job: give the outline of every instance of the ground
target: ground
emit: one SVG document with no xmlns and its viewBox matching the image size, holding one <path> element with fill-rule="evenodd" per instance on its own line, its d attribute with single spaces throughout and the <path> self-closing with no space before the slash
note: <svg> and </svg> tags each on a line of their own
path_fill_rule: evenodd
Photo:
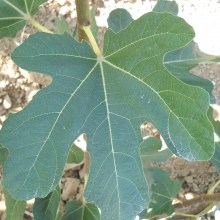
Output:
<svg viewBox="0 0 220 220">
<path fill-rule="evenodd" d="M 10 57 L 10 55 L 14 48 L 32 33 L 36 32 L 36 29 L 29 24 L 27 24 L 24 30 L 14 39 L 4 39 L 0 41 L 0 128 L 7 117 L 10 111 L 15 112 L 20 111 L 32 98 L 34 94 L 51 82 L 51 78 L 44 75 L 39 75 L 35 73 L 31 73 L 21 69 L 14 64 Z M 220 13 L 220 3 L 217 1 L 203 1 L 181 0 L 177 1 L 180 7 L 180 11 L 179 15 L 185 18 L 188 22 L 192 24 L 198 34 L 196 38 L 203 51 L 210 54 L 220 55 L 219 33 L 215 31 L 220 29 L 220 23 L 216 16 Z M 173 156 L 165 163 L 158 164 L 161 167 L 169 171 L 171 178 L 176 178 L 180 179 L 182 183 L 182 187 L 177 197 L 181 199 L 189 197 L 193 197 L 198 195 L 205 194 L 220 178 L 219 174 L 217 174 L 214 166 L 209 162 L 198 162 L 192 163 L 182 159 L 177 158 Z M 97 8 L 96 15 L 97 22 L 99 26 L 99 44 L 102 45 L 102 36 L 106 29 L 106 19 L 109 13 L 112 9 L 122 7 L 128 9 L 133 16 L 134 19 L 140 16 L 145 12 L 151 11 L 156 2 L 147 0 L 145 1 L 109 1 L 93 0 L 91 4 L 96 4 Z M 76 13 L 74 4 L 74 0 L 51 0 L 41 6 L 39 11 L 35 17 L 35 19 L 50 30 L 54 31 L 54 19 L 61 13 L 69 23 L 71 30 L 73 30 L 76 23 Z M 81 200 L 83 195 L 83 187 L 85 171 L 88 168 L 82 164 L 78 166 L 67 166 L 61 179 L 62 199 L 59 209 L 63 210 L 63 204 L 72 199 Z M 213 64 L 201 64 L 193 70 L 193 73 L 208 78 L 214 83 L 215 87 L 214 94 L 217 99 L 217 104 L 220 104 L 220 62 Z M 33 201 L 29 201 L 27 207 L 24 219 L 32 219 L 31 209 Z M 0 207 L 1 215 L 0 219 L 4 219 L 4 196 L 0 193 Z M 220 186 L 215 190 L 220 192 Z M 197 20 L 193 20 L 196 16 Z M 209 31 L 203 31 L 208 29 L 209 27 Z"/>
</svg>

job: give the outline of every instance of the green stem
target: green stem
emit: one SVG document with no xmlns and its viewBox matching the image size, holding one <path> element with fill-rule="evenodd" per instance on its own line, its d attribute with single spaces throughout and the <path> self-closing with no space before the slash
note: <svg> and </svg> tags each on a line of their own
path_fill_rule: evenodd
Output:
<svg viewBox="0 0 220 220">
<path fill-rule="evenodd" d="M 208 192 L 207 194 L 212 194 L 217 186 L 220 184 L 220 179 Z"/>
<path fill-rule="evenodd" d="M 194 218 L 198 216 L 195 215 L 182 213 L 176 212 L 174 213 L 177 215 L 189 217 L 194 217 Z"/>
<path fill-rule="evenodd" d="M 44 27 L 36 21 L 31 17 L 30 18 L 29 16 L 28 21 L 39 30 L 43 32 L 49 33 L 53 34 L 53 32 Z"/>
<path fill-rule="evenodd" d="M 77 23 L 78 41 L 81 42 L 82 40 L 86 40 L 89 44 L 89 40 L 86 34 L 81 28 L 83 26 L 89 26 L 91 23 L 91 19 L 89 5 L 89 1 L 87 0 L 75 0 L 77 16 Z"/>
<path fill-rule="evenodd" d="M 81 29 L 84 30 L 84 31 L 86 34 L 89 40 L 94 51 L 97 56 L 102 56 L 102 55 L 99 49 L 95 39 L 91 31 L 90 26 L 82 26 Z"/>
</svg>

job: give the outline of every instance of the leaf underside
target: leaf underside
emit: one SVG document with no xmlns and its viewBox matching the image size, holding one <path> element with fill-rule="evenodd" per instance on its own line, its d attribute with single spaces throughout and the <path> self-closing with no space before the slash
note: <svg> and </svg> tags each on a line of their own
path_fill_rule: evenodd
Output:
<svg viewBox="0 0 220 220">
<path fill-rule="evenodd" d="M 26 23 L 26 18 L 23 16 L 28 14 L 32 16 L 38 11 L 38 7 L 43 3 L 47 1 L 48 0 L 0 0 L 0 39 L 1 39 L 5 37 L 9 37 L 13 38 L 16 37 L 17 33 L 24 27 Z"/>
<path fill-rule="evenodd" d="M 141 143 L 140 148 L 141 159 L 142 161 L 145 177 L 148 183 L 148 185 L 151 185 L 153 182 L 152 173 L 153 169 L 152 162 L 165 162 L 168 158 L 172 156 L 172 154 L 169 149 L 167 149 L 161 150 L 162 144 L 162 142 L 156 138 L 154 137 L 150 137 L 146 139 L 145 139 L 143 143 Z"/>
<path fill-rule="evenodd" d="M 143 122 L 147 121 L 155 125 L 172 153 L 189 160 L 208 160 L 212 155 L 214 150 L 213 129 L 207 118 L 206 113 L 209 106 L 209 98 L 208 93 L 197 87 L 186 85 L 171 75 L 163 65 L 164 54 L 184 46 L 193 39 L 194 35 L 193 29 L 182 19 L 167 13 L 148 13 L 132 23 L 125 29 L 116 34 L 109 29 L 105 34 L 103 56 L 97 58 L 86 42 L 78 43 L 68 34 L 61 35 L 38 33 L 31 36 L 19 47 L 15 49 L 12 55 L 14 62 L 24 69 L 49 75 L 53 78 L 52 83 L 36 94 L 30 104 L 20 112 L 9 116 L 0 132 L 0 142 L 8 149 L 10 153 L 4 167 L 4 173 L 3 184 L 10 192 L 14 198 L 27 200 L 36 197 L 45 197 L 58 184 L 62 174 L 69 150 L 76 138 L 84 132 L 87 136 L 87 149 L 91 157 L 89 180 L 85 190 L 86 202 L 94 201 L 101 210 L 101 219 L 132 219 L 146 207 L 149 200 L 148 189 L 142 168 L 139 150 L 139 145 L 142 141 L 140 126 Z"/>
<path fill-rule="evenodd" d="M 77 147 L 74 143 L 70 149 L 69 154 L 67 159 L 67 163 L 70 164 L 78 164 L 82 163 L 82 162 L 84 158 L 84 152 L 78 147 Z"/>
<path fill-rule="evenodd" d="M 181 183 L 180 180 L 176 179 L 177 180 L 171 180 L 168 172 L 157 167 L 154 167 L 154 169 L 152 173 L 154 181 L 154 182 L 151 188 L 152 192 L 152 198 L 151 196 L 152 201 L 150 203 L 148 207 L 149 212 L 147 214 L 146 218 L 152 218 L 153 216 L 165 214 L 168 216 L 172 215 L 175 211 L 172 205 L 173 198 L 176 196 L 179 191 L 181 187 Z"/>
<path fill-rule="evenodd" d="M 59 16 L 55 18 L 55 33 L 60 34 L 64 34 L 66 32 L 70 34 L 71 34 L 70 27 L 69 29 L 69 25 L 68 23 L 62 15 L 59 15 Z"/>
<path fill-rule="evenodd" d="M 26 205 L 26 201 L 20 201 L 13 199 L 8 191 L 4 188 L 3 187 L 4 199 L 5 197 L 6 212 L 6 216 L 5 220 L 18 220 L 23 219 L 23 216 L 25 211 Z"/>
<path fill-rule="evenodd" d="M 96 220 L 100 220 L 100 214 L 98 208 L 94 205 L 96 204 L 88 203 L 84 204 L 84 206 L 81 202 L 73 201 L 75 200 L 68 202 L 65 206 L 65 213 L 63 217 L 62 216 L 62 220 Z"/>
<path fill-rule="evenodd" d="M 58 209 L 60 201 L 60 189 L 59 185 L 57 185 L 54 190 L 50 193 L 44 198 L 36 198 L 35 201 L 33 208 L 33 212 L 34 218 L 36 220 L 55 220 L 57 216 L 58 212 Z"/>
</svg>

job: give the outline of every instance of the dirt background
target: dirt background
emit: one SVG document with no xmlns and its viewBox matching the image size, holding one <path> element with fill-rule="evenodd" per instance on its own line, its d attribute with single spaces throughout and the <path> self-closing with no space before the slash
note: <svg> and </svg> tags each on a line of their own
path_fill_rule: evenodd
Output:
<svg viewBox="0 0 220 220">
<path fill-rule="evenodd" d="M 10 57 L 11 52 L 31 34 L 35 33 L 37 30 L 29 24 L 22 30 L 15 39 L 4 39 L 0 41 L 0 129 L 7 116 L 10 111 L 17 112 L 24 108 L 36 93 L 51 82 L 50 77 L 29 72 L 21 69 L 14 64 Z M 220 1 L 203 1 L 177 0 L 180 9 L 179 15 L 186 19 L 193 26 L 197 33 L 196 40 L 203 51 L 207 53 L 216 55 L 220 54 Z M 180 199 L 187 198 L 191 198 L 206 193 L 220 178 L 219 174 L 217 174 L 214 166 L 209 162 L 202 161 L 191 163 L 185 160 L 173 157 L 165 163 L 158 164 L 164 169 L 168 170 L 172 179 L 178 178 L 182 183 L 182 187 L 177 197 Z M 157 1 L 152 1 L 148 0 L 144 1 L 122 1 L 112 0 L 108 1 L 94 0 L 90 4 L 96 4 L 97 8 L 96 15 L 97 22 L 99 26 L 99 45 L 102 44 L 103 35 L 107 25 L 106 20 L 111 10 L 122 7 L 127 9 L 135 19 L 147 12 L 152 10 Z M 75 18 L 76 14 L 74 0 L 51 0 L 40 7 L 39 11 L 35 17 L 37 21 L 54 32 L 54 20 L 59 14 L 63 15 L 69 24 L 73 32 L 76 22 Z M 82 164 L 78 166 L 66 166 L 61 182 L 61 186 L 62 198 L 60 208 L 63 212 L 63 205 L 68 201 L 74 199 L 81 201 L 83 197 L 83 189 L 84 177 L 87 167 Z M 220 104 L 220 62 L 213 64 L 201 64 L 193 70 L 193 73 L 210 79 L 215 84 L 215 89 L 213 93 L 217 99 L 217 104 Z M 24 219 L 33 219 L 32 211 L 32 205 L 34 200 L 28 201 Z M 5 218 L 4 210 L 5 212 L 4 197 L 2 193 L 0 195 L 0 220 Z M 216 188 L 216 192 L 220 192 L 220 186 Z M 82 144 L 82 138 L 77 141 Z M 210 219 L 210 215 L 203 218 Z"/>
</svg>

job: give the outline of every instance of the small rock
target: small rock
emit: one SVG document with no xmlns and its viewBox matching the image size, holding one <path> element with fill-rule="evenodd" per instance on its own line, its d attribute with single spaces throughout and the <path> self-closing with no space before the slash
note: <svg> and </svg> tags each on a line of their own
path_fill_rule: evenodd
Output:
<svg viewBox="0 0 220 220">
<path fill-rule="evenodd" d="M 192 175 L 195 171 L 195 169 L 191 168 L 190 171 L 190 172 Z"/>
<path fill-rule="evenodd" d="M 193 183 L 193 177 L 191 176 L 187 176 L 185 177 L 184 178 L 187 183 Z"/>
<path fill-rule="evenodd" d="M 75 178 L 66 178 L 66 181 L 63 187 L 62 196 L 61 196 L 64 201 L 68 201 L 74 198 L 74 197 L 77 193 L 78 188 L 80 184 L 80 180 Z"/>
<path fill-rule="evenodd" d="M 52 30 L 54 30 L 54 25 L 51 21 L 47 21 L 44 25 L 47 29 Z"/>
<path fill-rule="evenodd" d="M 17 98 L 17 103 L 19 104 L 23 103 L 22 102 L 21 98 Z"/>
<path fill-rule="evenodd" d="M 72 19 L 69 17 L 68 16 L 66 20 L 68 24 L 72 22 Z"/>
<path fill-rule="evenodd" d="M 185 190 L 182 188 L 181 188 L 178 194 L 179 198 L 181 199 L 185 198 Z"/>
<path fill-rule="evenodd" d="M 51 83 L 52 82 L 52 78 L 49 76 L 42 74 L 31 72 L 29 72 L 20 68 L 19 69 L 19 70 L 22 76 L 26 78 L 24 79 L 25 78 L 21 78 L 17 79 L 17 82 L 22 85 L 23 83 L 24 85 L 27 81 L 28 79 L 31 82 L 35 82 L 39 84 L 41 84 L 45 86 Z"/>
<path fill-rule="evenodd" d="M 197 184 L 199 181 L 195 178 L 194 177 L 193 182 Z"/>
<path fill-rule="evenodd" d="M 65 15 L 70 11 L 68 6 L 62 6 L 59 11 L 60 16 L 61 15 Z"/>
<path fill-rule="evenodd" d="M 5 88 L 6 87 L 6 83 L 3 79 L 0 83 L 0 88 Z"/>
<path fill-rule="evenodd" d="M 208 173 L 215 173 L 216 171 L 215 167 L 214 166 L 211 166 L 210 168 L 209 166 Z"/>
<path fill-rule="evenodd" d="M 5 91 L 0 91 L 0 96 L 3 96 L 7 94 L 7 92 Z"/>
<path fill-rule="evenodd" d="M 26 93 L 26 101 L 29 102 L 31 101 L 33 97 L 39 90 L 40 89 L 35 89 L 31 90 L 29 89 Z"/>
<path fill-rule="evenodd" d="M 184 177 L 189 175 L 190 174 L 190 170 L 188 169 L 183 169 L 181 172 L 181 176 L 183 176 Z"/>
<path fill-rule="evenodd" d="M 185 194 L 185 198 L 188 200 L 189 200 L 195 197 L 195 195 L 193 193 L 189 192 Z"/>
<path fill-rule="evenodd" d="M 0 116 L 3 116 L 6 112 L 5 108 L 4 110 L 1 110 L 0 112 Z M 2 117 L 1 120 L 3 121 Z M 6 118 L 5 117 L 5 119 L 6 119 Z"/>
<path fill-rule="evenodd" d="M 4 109 L 9 109 L 12 105 L 11 99 L 10 98 L 8 94 L 7 94 L 4 99 L 3 104 Z"/>
<path fill-rule="evenodd" d="M 170 175 L 171 180 L 172 179 L 176 179 L 178 175 L 178 174 L 174 169 L 173 171 Z"/>
<path fill-rule="evenodd" d="M 193 188 L 192 186 L 194 192 L 198 192 L 199 190 L 198 186 L 196 186 L 198 185 L 194 183 L 192 184 Z"/>
<path fill-rule="evenodd" d="M 79 188 L 79 192 L 76 196 L 76 200 L 79 201 L 81 201 L 82 203 L 84 191 L 84 187 L 83 184 L 80 184 Z"/>
</svg>

